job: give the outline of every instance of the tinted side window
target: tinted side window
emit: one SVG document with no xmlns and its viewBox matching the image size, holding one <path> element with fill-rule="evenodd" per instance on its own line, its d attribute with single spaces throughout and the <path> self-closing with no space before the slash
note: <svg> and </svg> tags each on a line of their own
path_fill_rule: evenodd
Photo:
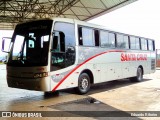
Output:
<svg viewBox="0 0 160 120">
<path fill-rule="evenodd" d="M 152 40 L 148 40 L 148 46 L 150 51 L 153 51 L 154 49 L 153 41 Z"/>
<path fill-rule="evenodd" d="M 136 49 L 136 44 L 135 37 L 131 36 L 130 39 L 130 48 L 132 49 Z"/>
<path fill-rule="evenodd" d="M 135 38 L 135 45 L 136 43 L 135 47 L 137 48 L 134 48 L 139 50 L 140 48 L 140 43 L 139 38 Z"/>
<path fill-rule="evenodd" d="M 88 28 L 82 27 L 82 33 L 83 45 L 86 46 L 95 46 L 95 42 L 93 32 L 94 31 L 90 28 Z"/>
<path fill-rule="evenodd" d="M 147 50 L 147 40 L 143 38 L 141 38 L 141 49 L 143 50 Z"/>
<path fill-rule="evenodd" d="M 56 22 L 54 28 L 55 31 L 54 32 L 53 42 L 51 54 L 51 71 L 53 71 L 65 68 L 74 64 L 75 60 L 75 33 L 74 35 L 75 31 L 74 24 L 60 22 Z M 66 28 L 68 29 L 63 29 Z"/>
<path fill-rule="evenodd" d="M 114 48 L 115 46 L 115 34 L 113 33 L 109 33 L 109 47 Z"/>
<path fill-rule="evenodd" d="M 100 35 L 101 47 L 109 47 L 109 46 L 108 43 L 109 45 L 108 32 L 107 31 L 100 31 Z"/>
<path fill-rule="evenodd" d="M 117 48 L 125 48 L 124 40 L 124 36 L 122 34 L 118 34 L 116 35 L 117 39 Z"/>
<path fill-rule="evenodd" d="M 129 49 L 129 41 L 128 36 L 124 36 L 124 45 L 126 49 Z"/>
<path fill-rule="evenodd" d="M 129 45 L 128 36 L 122 34 L 118 34 L 116 35 L 117 39 L 117 48 L 120 48 L 129 49 Z"/>
<path fill-rule="evenodd" d="M 75 34 L 74 28 L 74 24 L 67 23 L 57 22 L 55 25 L 54 30 L 61 31 L 65 34 L 65 44 L 67 49 L 67 46 L 75 46 L 75 36 L 74 32 Z M 63 29 L 66 28 L 68 29 Z"/>
</svg>

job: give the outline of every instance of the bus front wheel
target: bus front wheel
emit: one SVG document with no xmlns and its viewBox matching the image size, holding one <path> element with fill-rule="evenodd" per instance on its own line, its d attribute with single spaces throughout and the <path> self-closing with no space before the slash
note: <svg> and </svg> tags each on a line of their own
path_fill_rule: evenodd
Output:
<svg viewBox="0 0 160 120">
<path fill-rule="evenodd" d="M 130 80 L 134 82 L 141 82 L 143 79 L 143 71 L 141 67 L 138 67 L 137 72 L 137 76 L 136 77 L 132 77 Z"/>
<path fill-rule="evenodd" d="M 77 90 L 79 94 L 84 94 L 88 92 L 90 88 L 90 84 L 91 86 L 90 82 L 90 78 L 88 74 L 86 73 L 82 73 L 79 77 L 78 81 L 78 85 Z"/>
</svg>

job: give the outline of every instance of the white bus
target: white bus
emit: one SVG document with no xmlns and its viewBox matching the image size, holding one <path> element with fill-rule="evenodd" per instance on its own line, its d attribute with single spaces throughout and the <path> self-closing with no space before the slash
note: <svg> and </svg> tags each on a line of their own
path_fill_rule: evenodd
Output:
<svg viewBox="0 0 160 120">
<path fill-rule="evenodd" d="M 109 30 L 104 27 L 73 19 L 61 18 L 55 18 L 53 19 L 46 19 L 33 21 L 22 23 L 17 25 L 12 36 L 10 46 L 8 51 L 5 51 L 6 41 L 7 41 L 4 37 L 2 44 L 2 51 L 8 52 L 7 71 L 7 82 L 9 87 L 19 88 L 24 89 L 42 91 L 53 91 L 69 88 L 75 87 L 80 94 L 84 94 L 88 92 L 92 84 L 100 83 L 113 80 L 118 79 L 130 78 L 131 81 L 142 81 L 143 75 L 155 72 L 156 58 L 155 49 L 155 45 L 154 40 L 147 38 L 136 36 L 131 35 Z"/>
</svg>

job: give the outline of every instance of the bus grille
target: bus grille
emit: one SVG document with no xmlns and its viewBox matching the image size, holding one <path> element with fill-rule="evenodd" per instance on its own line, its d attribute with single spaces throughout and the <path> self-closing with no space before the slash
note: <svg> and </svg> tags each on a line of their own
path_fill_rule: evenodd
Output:
<svg viewBox="0 0 160 120">
<path fill-rule="evenodd" d="M 155 70 L 155 59 L 152 59 L 151 62 L 151 70 Z"/>
</svg>

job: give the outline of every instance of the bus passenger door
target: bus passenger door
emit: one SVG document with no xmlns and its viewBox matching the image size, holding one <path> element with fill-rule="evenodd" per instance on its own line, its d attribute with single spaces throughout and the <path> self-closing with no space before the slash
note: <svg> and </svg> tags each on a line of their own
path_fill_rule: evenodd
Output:
<svg viewBox="0 0 160 120">
<path fill-rule="evenodd" d="M 61 32 L 57 32 L 53 33 L 55 34 L 53 41 L 53 43 L 51 51 L 51 71 L 53 71 L 65 68 L 65 56 L 66 58 L 65 51 L 65 45 L 64 34 Z"/>
</svg>

